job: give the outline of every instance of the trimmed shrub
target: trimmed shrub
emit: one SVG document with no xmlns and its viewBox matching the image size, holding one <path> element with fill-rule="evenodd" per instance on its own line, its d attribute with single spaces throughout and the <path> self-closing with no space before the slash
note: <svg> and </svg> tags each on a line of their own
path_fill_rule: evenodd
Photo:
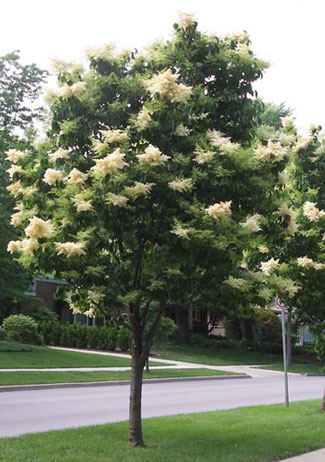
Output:
<svg viewBox="0 0 325 462">
<path fill-rule="evenodd" d="M 7 335 L 5 331 L 1 326 L 0 329 L 0 341 L 4 341 L 7 340 Z"/>
<path fill-rule="evenodd" d="M 73 329 L 72 325 L 65 324 L 67 325 L 61 325 L 61 333 L 59 341 L 60 346 L 73 347 L 75 346 L 75 341 Z"/>
<path fill-rule="evenodd" d="M 98 341 L 99 327 L 95 326 L 91 327 L 88 327 L 87 330 L 87 344 L 89 348 L 96 349 L 98 348 Z"/>
<path fill-rule="evenodd" d="M 11 353 L 20 352 L 29 352 L 33 351 L 33 347 L 30 345 L 25 344 L 12 341 L 0 341 L 0 352 L 13 352 Z"/>
<path fill-rule="evenodd" d="M 78 348 L 86 348 L 87 346 L 87 331 L 88 327 L 84 325 L 78 323 L 73 325 L 73 333 L 74 337 L 75 345 Z"/>
<path fill-rule="evenodd" d="M 108 327 L 107 330 L 107 336 L 106 349 L 112 351 L 113 351 L 116 349 L 117 345 L 117 335 L 118 331 L 117 328 L 113 327 Z"/>
<path fill-rule="evenodd" d="M 58 321 L 58 316 L 55 312 L 44 306 L 34 307 L 30 314 L 30 318 L 31 317 L 39 323 L 42 322 L 50 321 L 54 322 Z"/>
<path fill-rule="evenodd" d="M 30 317 L 21 314 L 10 316 L 3 321 L 2 327 L 5 331 L 8 339 L 19 342 L 23 343 L 41 345 L 44 343 L 43 338 L 38 331 L 38 326 L 35 320 Z"/>
<path fill-rule="evenodd" d="M 131 337 L 130 332 L 126 327 L 120 327 L 117 334 L 117 340 L 116 338 L 117 345 L 120 349 L 120 350 L 124 352 L 128 350 L 130 346 Z"/>
</svg>

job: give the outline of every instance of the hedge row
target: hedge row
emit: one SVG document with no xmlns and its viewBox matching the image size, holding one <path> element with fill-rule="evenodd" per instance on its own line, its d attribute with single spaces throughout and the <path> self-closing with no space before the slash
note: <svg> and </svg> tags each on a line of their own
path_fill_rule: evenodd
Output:
<svg viewBox="0 0 325 462">
<path fill-rule="evenodd" d="M 114 351 L 117 347 L 122 351 L 127 351 L 130 346 L 130 334 L 128 329 L 124 327 L 119 327 L 96 326 L 90 327 L 80 324 L 60 324 L 59 322 L 47 321 L 39 323 L 39 333 L 43 336 L 45 344 L 49 344 L 70 347 L 98 349 Z"/>
</svg>

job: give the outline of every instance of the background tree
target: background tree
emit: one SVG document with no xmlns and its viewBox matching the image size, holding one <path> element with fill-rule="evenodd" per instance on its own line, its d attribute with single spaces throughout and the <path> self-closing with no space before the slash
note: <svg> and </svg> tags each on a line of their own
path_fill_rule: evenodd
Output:
<svg viewBox="0 0 325 462">
<path fill-rule="evenodd" d="M 76 63 L 56 62 L 59 88 L 47 92 L 51 113 L 51 127 L 44 142 L 26 152 L 14 149 L 7 152 L 7 159 L 11 161 L 12 184 L 7 188 L 17 199 L 19 210 L 14 219 L 16 225 L 24 230 L 24 238 L 9 243 L 8 251 L 21 253 L 20 261 L 31 269 L 66 279 L 73 286 L 68 300 L 73 311 L 89 315 L 125 313 L 124 322 L 132 336 L 131 348 L 132 362 L 130 399 L 129 442 L 143 446 L 141 419 L 141 399 L 142 373 L 161 317 L 168 307 L 177 305 L 188 307 L 197 302 L 211 302 L 214 297 L 225 303 L 227 296 L 239 287 L 246 293 L 253 283 L 229 276 L 238 267 L 254 278 L 254 272 L 241 267 L 244 248 L 256 240 L 256 233 L 275 227 L 267 222 L 274 219 L 277 196 L 274 190 L 279 183 L 278 175 L 286 165 L 289 147 L 278 139 L 267 143 L 254 140 L 254 111 L 252 82 L 261 76 L 265 64 L 253 56 L 246 33 L 220 39 L 199 33 L 193 16 L 183 14 L 175 28 L 175 36 L 170 42 L 154 44 L 144 55 L 131 52 L 115 53 L 111 46 L 86 50 L 91 67 L 86 71 Z M 278 220 L 277 227 L 281 230 L 287 226 Z"/>
<path fill-rule="evenodd" d="M 0 279 L 0 322 L 8 313 L 13 302 L 20 299 L 28 285 L 28 279 L 25 271 L 13 258 L 7 251 L 8 242 L 18 234 L 10 224 L 10 218 L 13 212 L 14 201 L 6 189 L 9 183 L 9 176 L 5 171 L 10 167 L 10 163 L 5 159 L 5 151 L 11 147 L 16 147 L 22 149 L 30 145 L 34 123 L 40 118 L 41 110 L 32 105 L 39 95 L 41 88 L 47 74 L 35 65 L 21 65 L 18 52 L 14 52 L 0 57 L 0 215 L 0 265 L 2 269 Z"/>
</svg>

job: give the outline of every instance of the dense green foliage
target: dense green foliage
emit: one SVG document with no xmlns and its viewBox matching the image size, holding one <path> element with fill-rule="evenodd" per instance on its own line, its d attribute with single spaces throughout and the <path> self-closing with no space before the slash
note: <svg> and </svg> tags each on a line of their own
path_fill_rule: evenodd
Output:
<svg viewBox="0 0 325 462">
<path fill-rule="evenodd" d="M 39 95 L 42 83 L 47 73 L 34 65 L 24 65 L 20 63 L 18 52 L 14 52 L 0 57 L 0 265 L 2 269 L 0 277 L 0 322 L 8 313 L 13 302 L 21 299 L 29 284 L 26 273 L 7 251 L 7 245 L 10 240 L 17 238 L 19 234 L 10 224 L 10 218 L 13 212 L 14 202 L 6 188 L 10 182 L 6 171 L 11 165 L 5 158 L 5 152 L 10 148 L 24 149 L 30 147 L 33 124 L 41 116 L 41 109 L 33 107 L 33 103 Z"/>
<path fill-rule="evenodd" d="M 6 334 L 8 339 L 18 342 L 30 344 L 43 345 L 43 337 L 39 334 L 38 330 L 38 326 L 36 322 L 33 318 L 21 314 L 19 315 L 12 315 L 6 318 L 3 322 L 2 327 Z"/>
</svg>

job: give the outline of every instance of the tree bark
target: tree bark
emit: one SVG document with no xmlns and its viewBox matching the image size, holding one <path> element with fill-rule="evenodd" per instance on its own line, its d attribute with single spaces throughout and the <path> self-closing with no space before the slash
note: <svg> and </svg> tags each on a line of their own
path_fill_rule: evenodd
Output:
<svg viewBox="0 0 325 462">
<path fill-rule="evenodd" d="M 321 408 L 320 406 L 320 411 L 325 411 L 325 390 L 324 388 L 324 393 Z"/>
<path fill-rule="evenodd" d="M 129 414 L 129 435 L 128 439 L 129 443 L 135 446 L 143 446 L 144 444 L 142 432 L 141 408 L 142 388 L 142 380 L 144 364 L 142 360 L 135 358 L 137 357 L 132 356 L 132 365 L 131 372 L 130 391 Z"/>
</svg>

